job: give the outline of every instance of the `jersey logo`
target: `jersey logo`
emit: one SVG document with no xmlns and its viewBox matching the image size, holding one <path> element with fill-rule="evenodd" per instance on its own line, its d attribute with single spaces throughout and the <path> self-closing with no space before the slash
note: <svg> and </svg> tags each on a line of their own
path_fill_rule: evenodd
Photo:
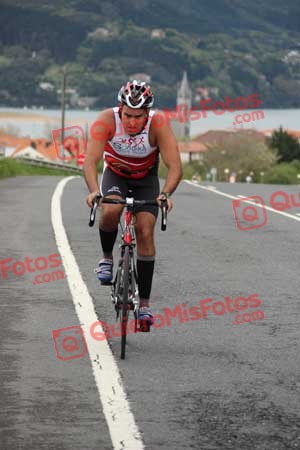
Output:
<svg viewBox="0 0 300 450">
<path fill-rule="evenodd" d="M 127 156 L 133 156 L 137 155 L 141 156 L 142 155 L 146 156 L 147 154 L 147 148 L 145 144 L 144 136 L 134 136 L 136 137 L 125 138 L 127 137 L 118 138 L 114 139 L 111 143 L 112 146 L 116 152 L 122 155 Z"/>
</svg>

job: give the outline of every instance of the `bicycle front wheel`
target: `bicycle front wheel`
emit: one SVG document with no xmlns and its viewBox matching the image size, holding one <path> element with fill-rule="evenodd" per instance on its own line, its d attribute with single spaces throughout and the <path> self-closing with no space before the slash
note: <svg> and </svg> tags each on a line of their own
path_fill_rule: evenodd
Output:
<svg viewBox="0 0 300 450">
<path fill-rule="evenodd" d="M 128 304 L 129 281 L 130 261 L 130 256 L 129 247 L 126 246 L 124 251 L 123 270 L 123 300 L 121 320 L 121 359 L 125 359 L 126 346 L 127 328 L 129 311 Z"/>
</svg>

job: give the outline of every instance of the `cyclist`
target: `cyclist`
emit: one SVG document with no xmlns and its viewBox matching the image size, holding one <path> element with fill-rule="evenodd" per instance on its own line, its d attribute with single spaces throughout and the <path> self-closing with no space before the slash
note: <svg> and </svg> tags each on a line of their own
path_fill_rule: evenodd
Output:
<svg viewBox="0 0 300 450">
<path fill-rule="evenodd" d="M 154 102 L 154 97 L 150 86 L 144 82 L 133 80 L 122 86 L 118 94 L 118 106 L 102 111 L 91 128 L 84 166 L 84 177 L 90 193 L 86 199 L 88 206 L 92 208 L 92 202 L 98 191 L 103 196 L 114 198 L 125 198 L 130 188 L 135 199 L 149 199 L 157 198 L 159 206 L 162 199 L 167 199 L 168 211 L 172 210 L 172 202 L 169 197 L 175 190 L 182 176 L 182 165 L 176 140 L 170 126 L 163 113 L 150 110 Z M 137 244 L 137 265 L 139 294 L 140 298 L 139 318 L 153 323 L 153 315 L 149 306 L 155 258 L 154 228 L 158 213 L 158 206 L 145 206 L 135 207 L 134 211 L 136 218 L 135 228 Z M 99 228 L 100 240 L 103 252 L 103 257 L 99 262 L 96 270 L 98 278 L 101 282 L 110 282 L 113 277 L 113 248 L 117 236 L 119 220 L 123 209 L 122 205 L 102 204 Z M 162 191 L 160 193 L 158 174 L 159 152 L 168 171 Z M 103 156 L 104 162 L 103 171 L 99 190 L 97 170 L 97 165 Z"/>
</svg>

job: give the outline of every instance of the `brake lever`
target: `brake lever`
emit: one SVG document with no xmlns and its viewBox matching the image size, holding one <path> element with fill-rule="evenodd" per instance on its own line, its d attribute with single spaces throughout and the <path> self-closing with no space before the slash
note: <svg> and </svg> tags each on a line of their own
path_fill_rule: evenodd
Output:
<svg viewBox="0 0 300 450">
<path fill-rule="evenodd" d="M 162 211 L 161 229 L 163 231 L 165 231 L 167 227 L 167 212 L 168 208 L 167 199 L 164 200 L 161 200 L 162 207 L 161 205 Z"/>
<path fill-rule="evenodd" d="M 100 198 L 101 200 L 101 195 L 99 194 L 97 194 L 94 199 L 93 202 L 93 207 L 91 209 L 90 215 L 89 226 L 92 227 L 94 225 L 96 213 L 97 208 L 99 204 Z"/>
</svg>

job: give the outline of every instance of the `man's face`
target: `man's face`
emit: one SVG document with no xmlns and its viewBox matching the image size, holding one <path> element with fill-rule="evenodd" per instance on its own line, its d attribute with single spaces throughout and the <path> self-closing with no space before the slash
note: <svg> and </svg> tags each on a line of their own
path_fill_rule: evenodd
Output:
<svg viewBox="0 0 300 450">
<path fill-rule="evenodd" d="M 128 106 L 124 105 L 122 109 L 121 115 L 121 119 L 125 132 L 130 135 L 135 135 L 141 132 L 145 124 L 145 120 L 147 116 L 147 110 L 143 109 L 137 109 L 129 108 Z"/>
</svg>

